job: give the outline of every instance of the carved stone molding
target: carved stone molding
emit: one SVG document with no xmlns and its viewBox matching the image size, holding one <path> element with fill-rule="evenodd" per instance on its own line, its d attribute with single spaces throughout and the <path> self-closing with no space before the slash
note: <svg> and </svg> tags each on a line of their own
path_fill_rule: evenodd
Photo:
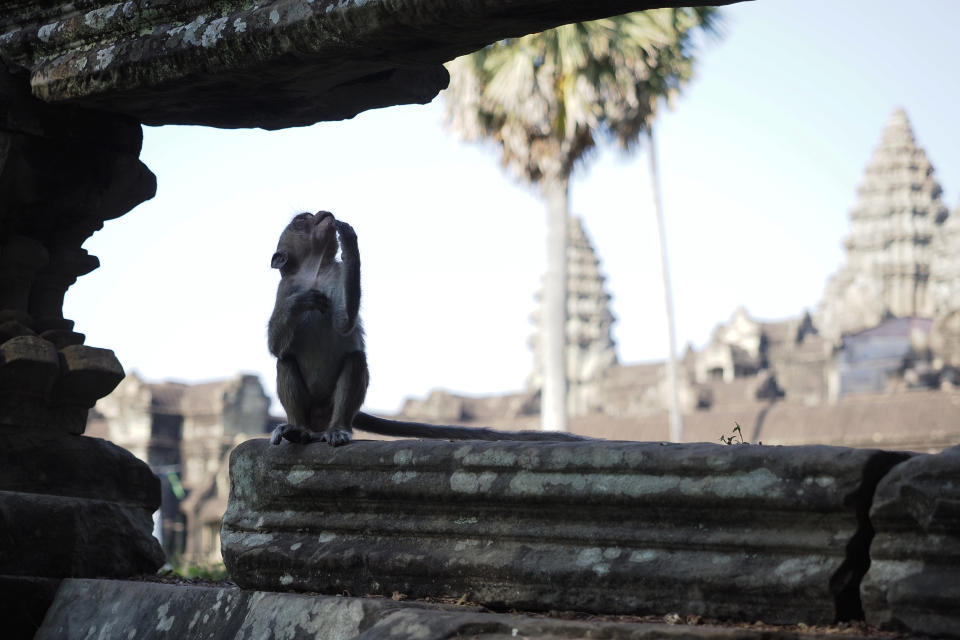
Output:
<svg viewBox="0 0 960 640">
<path fill-rule="evenodd" d="M 736 0 L 501 0 L 275 0 L 253 3 L 242 0 L 166 2 L 89 0 L 36 3 L 0 1 L 0 53 L 29 72 L 34 94 L 48 102 L 70 102 L 125 115 L 148 124 L 203 124 L 211 126 L 281 128 L 352 117 L 363 110 L 397 104 L 427 103 L 448 84 L 448 75 L 442 63 L 502 38 L 522 35 L 563 24 L 656 7 L 728 4 Z"/>
</svg>

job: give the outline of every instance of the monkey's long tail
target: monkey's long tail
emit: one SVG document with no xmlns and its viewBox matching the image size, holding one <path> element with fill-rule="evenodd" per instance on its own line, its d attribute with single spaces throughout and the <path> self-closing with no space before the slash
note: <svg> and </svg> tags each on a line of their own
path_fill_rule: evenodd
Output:
<svg viewBox="0 0 960 640">
<path fill-rule="evenodd" d="M 390 420 L 359 412 L 354 419 L 353 426 L 358 429 L 385 436 L 463 440 L 515 441 L 591 441 L 591 438 L 563 432 L 537 431 L 502 431 L 486 427 L 472 427 L 445 425 L 433 425 L 421 423 Z"/>
</svg>

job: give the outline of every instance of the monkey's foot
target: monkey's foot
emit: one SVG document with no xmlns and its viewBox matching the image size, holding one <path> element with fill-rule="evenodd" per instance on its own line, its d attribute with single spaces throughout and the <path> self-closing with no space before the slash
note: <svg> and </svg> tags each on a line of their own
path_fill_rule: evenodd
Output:
<svg viewBox="0 0 960 640">
<path fill-rule="evenodd" d="M 287 423 L 285 423 L 276 427 L 271 435 L 270 441 L 272 445 L 279 445 L 283 438 L 291 442 L 301 444 L 307 444 L 313 441 L 314 437 L 309 431 Z"/>
<path fill-rule="evenodd" d="M 352 439 L 352 433 L 350 430 L 337 427 L 332 427 L 319 434 L 318 439 L 321 441 L 326 442 L 332 446 L 341 446 L 349 443 Z"/>
</svg>

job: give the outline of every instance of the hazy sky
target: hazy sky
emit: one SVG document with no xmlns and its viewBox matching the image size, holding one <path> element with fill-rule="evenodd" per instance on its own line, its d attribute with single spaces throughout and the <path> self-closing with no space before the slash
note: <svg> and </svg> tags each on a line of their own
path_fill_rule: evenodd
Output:
<svg viewBox="0 0 960 640">
<path fill-rule="evenodd" d="M 495 148 L 463 144 L 443 128 L 442 95 L 431 104 L 370 111 L 346 121 L 275 132 L 178 127 L 146 128 L 142 160 L 158 175 L 158 195 L 118 220 L 110 221 L 84 245 L 103 265 L 69 289 L 64 309 L 90 345 L 113 348 L 126 368 L 153 380 L 199 381 L 255 371 L 274 394 L 274 366 L 265 344 L 265 329 L 279 275 L 268 266 L 280 231 L 296 211 L 328 209 L 356 227 L 363 261 L 363 303 L 371 376 L 367 407 L 395 411 L 406 396 L 422 396 L 435 387 L 476 395 L 520 389 L 531 366 L 529 317 L 545 261 L 545 211 L 536 194 L 501 173 Z M 935 168 L 949 209 L 960 206 L 960 45 L 956 34 L 960 2 L 951 0 L 795 0 L 760 0 L 725 8 L 725 37 L 702 48 L 696 81 L 660 121 L 658 140 L 679 341 L 703 345 L 715 324 L 727 319 L 738 304 L 760 319 L 786 318 L 816 306 L 828 276 L 840 265 L 848 212 L 864 168 L 893 109 L 904 107 Z M 644 150 L 628 158 L 613 148 L 603 148 L 575 174 L 571 195 L 572 211 L 583 216 L 609 281 L 620 360 L 629 363 L 665 358 L 667 348 L 654 217 L 651 208 Z"/>
</svg>

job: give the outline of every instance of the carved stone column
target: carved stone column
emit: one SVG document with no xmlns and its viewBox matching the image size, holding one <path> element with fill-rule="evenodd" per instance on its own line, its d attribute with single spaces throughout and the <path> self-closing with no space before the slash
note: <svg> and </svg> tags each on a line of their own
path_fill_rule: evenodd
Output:
<svg viewBox="0 0 960 640">
<path fill-rule="evenodd" d="M 138 159 L 142 137 L 138 122 L 65 106 L 49 106 L 31 97 L 26 77 L 0 66 L 0 536 L 4 549 L 0 556 L 0 599 L 10 606 L 13 637 L 30 636 L 61 577 L 127 576 L 156 570 L 164 559 L 158 543 L 152 536 L 152 513 L 160 504 L 159 484 L 147 466 L 126 451 L 104 440 L 82 437 L 89 409 L 118 384 L 125 374 L 113 351 L 83 345 L 84 338 L 63 315 L 62 304 L 67 287 L 100 264 L 80 246 L 107 219 L 117 217 L 155 193 L 155 177 Z"/>
</svg>

